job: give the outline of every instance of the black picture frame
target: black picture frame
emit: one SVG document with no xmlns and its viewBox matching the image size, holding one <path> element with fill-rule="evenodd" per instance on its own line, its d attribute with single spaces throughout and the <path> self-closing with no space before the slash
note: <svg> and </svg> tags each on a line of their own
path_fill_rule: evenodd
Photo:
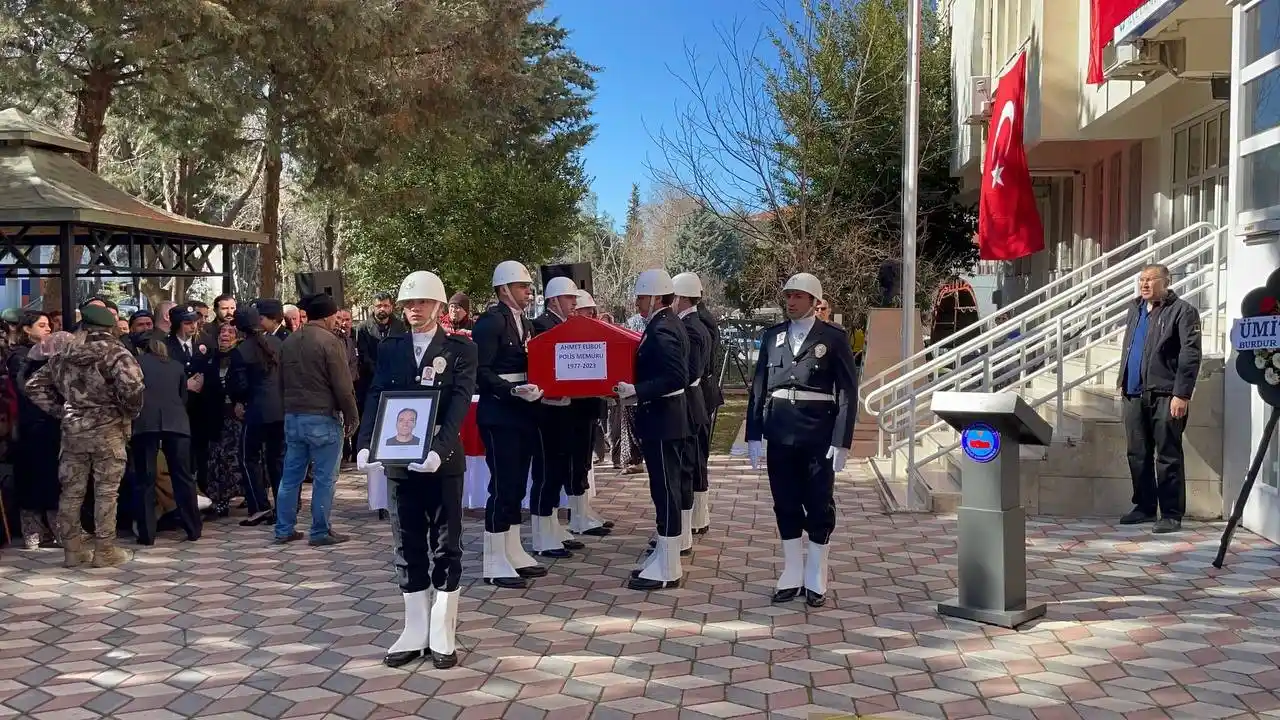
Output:
<svg viewBox="0 0 1280 720">
<path fill-rule="evenodd" d="M 430 452 L 442 393 L 439 388 L 424 388 L 415 390 L 399 391 L 385 391 L 380 394 L 370 448 L 370 461 L 393 467 L 423 462 Z M 397 438 L 396 419 L 403 411 L 412 409 L 416 414 L 411 437 L 417 443 L 400 445 L 393 442 Z"/>
</svg>

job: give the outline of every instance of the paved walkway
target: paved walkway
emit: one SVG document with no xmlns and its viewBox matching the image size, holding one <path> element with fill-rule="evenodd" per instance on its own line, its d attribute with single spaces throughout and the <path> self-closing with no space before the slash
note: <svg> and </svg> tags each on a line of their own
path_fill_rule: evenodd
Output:
<svg viewBox="0 0 1280 720">
<path fill-rule="evenodd" d="M 379 658 L 395 637 L 401 601 L 389 569 L 388 526 L 364 509 L 362 483 L 345 478 L 335 512 L 338 528 L 356 539 L 336 548 L 272 547 L 266 530 L 219 522 L 195 545 L 163 540 L 122 570 L 61 570 L 59 553 L 4 550 L 0 560 L 0 718 L 330 718 L 702 718 L 823 717 L 836 711 L 889 718 L 1280 718 L 1280 551 L 1244 532 L 1226 571 L 1209 568 L 1219 526 L 1195 526 L 1167 540 L 1093 520 L 1030 523 L 1029 563 L 1033 592 L 1049 603 L 1048 618 L 1019 633 L 939 618 L 933 604 L 954 590 L 954 523 L 951 518 L 882 515 L 872 486 L 852 472 L 837 498 L 842 515 L 831 558 L 835 575 L 829 607 L 809 612 L 798 602 L 775 608 L 768 600 L 779 559 L 766 481 L 735 458 L 714 460 L 714 531 L 700 540 L 682 589 L 645 595 L 623 589 L 625 577 L 645 548 L 650 514 L 644 477 L 602 477 L 599 504 L 619 527 L 524 592 L 495 591 L 478 583 L 480 527 L 468 520 L 465 591 L 459 623 L 461 667 L 447 671 L 386 669 Z"/>
</svg>

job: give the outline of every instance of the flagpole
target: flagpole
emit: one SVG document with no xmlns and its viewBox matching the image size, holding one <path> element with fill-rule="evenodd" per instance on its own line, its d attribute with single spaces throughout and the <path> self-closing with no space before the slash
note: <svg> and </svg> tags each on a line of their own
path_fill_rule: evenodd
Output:
<svg viewBox="0 0 1280 720">
<path fill-rule="evenodd" d="M 905 361 L 914 354 L 914 334 L 916 322 L 916 264 L 918 181 L 919 169 L 919 113 L 922 0 L 909 0 L 909 17 L 907 27 L 908 66 L 906 76 L 902 194 L 903 224 L 901 289 L 903 314 L 902 323 L 902 356 Z"/>
</svg>

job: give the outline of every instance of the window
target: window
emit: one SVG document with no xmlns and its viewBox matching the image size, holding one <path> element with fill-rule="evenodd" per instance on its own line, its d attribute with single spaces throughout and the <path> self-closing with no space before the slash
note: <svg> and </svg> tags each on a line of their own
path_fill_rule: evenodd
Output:
<svg viewBox="0 0 1280 720">
<path fill-rule="evenodd" d="M 1239 199 L 1240 221 L 1247 224 L 1280 217 L 1280 0 L 1261 0 L 1248 5 L 1243 12 L 1244 30 L 1244 67 L 1239 69 L 1240 125 L 1240 179 L 1241 195 Z"/>
<path fill-rule="evenodd" d="M 1280 67 L 1269 71 L 1244 86 L 1244 100 L 1249 112 L 1245 115 L 1246 123 L 1244 135 L 1249 136 L 1280 126 Z"/>
<path fill-rule="evenodd" d="M 1280 205 L 1280 144 L 1271 146 L 1241 158 L 1241 186 L 1244 190 L 1240 208 L 1245 211 L 1259 211 Z"/>
<path fill-rule="evenodd" d="M 1261 0 L 1263 1 L 1245 11 L 1245 64 L 1249 65 L 1280 49 L 1280 3 L 1275 0 Z"/>
<path fill-rule="evenodd" d="M 1133 238 L 1145 232 L 1142 209 L 1143 202 L 1142 181 L 1143 166 L 1142 161 L 1143 146 L 1140 142 L 1130 146 L 1129 153 L 1128 201 L 1127 208 L 1128 237 Z"/>
</svg>

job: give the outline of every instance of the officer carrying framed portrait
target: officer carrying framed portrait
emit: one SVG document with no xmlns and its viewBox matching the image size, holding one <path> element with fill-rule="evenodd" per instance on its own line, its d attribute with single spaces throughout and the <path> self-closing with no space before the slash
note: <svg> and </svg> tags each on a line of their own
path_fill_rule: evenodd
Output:
<svg viewBox="0 0 1280 720">
<path fill-rule="evenodd" d="M 381 393 L 374 426 L 373 439 L 370 448 L 370 460 L 389 466 L 399 466 L 424 462 L 430 450 L 440 397 L 440 389 L 421 389 L 406 391 L 385 391 Z"/>
</svg>

